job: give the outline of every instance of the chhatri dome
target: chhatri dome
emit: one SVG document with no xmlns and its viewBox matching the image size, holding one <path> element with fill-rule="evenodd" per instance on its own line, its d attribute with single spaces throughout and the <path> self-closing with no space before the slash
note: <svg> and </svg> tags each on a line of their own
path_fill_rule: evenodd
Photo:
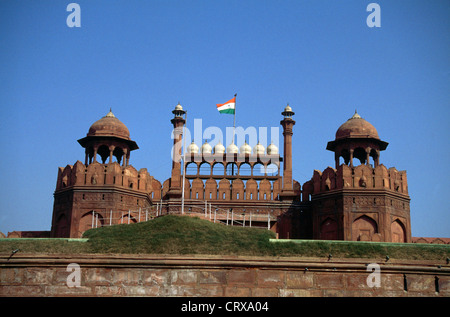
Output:
<svg viewBox="0 0 450 317">
<path fill-rule="evenodd" d="M 233 141 L 227 148 L 227 153 L 238 153 L 239 149 L 238 148 L 234 143 Z"/>
<path fill-rule="evenodd" d="M 240 151 L 241 154 L 251 154 L 252 150 L 251 146 L 245 141 L 243 145 L 241 146 Z"/>
<path fill-rule="evenodd" d="M 258 141 L 257 145 L 254 147 L 253 152 L 254 154 L 259 155 L 264 155 L 265 153 L 265 149 L 263 145 Z"/>
<path fill-rule="evenodd" d="M 87 136 L 100 136 L 117 137 L 123 139 L 130 140 L 130 133 L 127 127 L 119 119 L 115 117 L 115 116 L 110 109 L 108 114 L 92 124 L 88 131 Z"/>
<path fill-rule="evenodd" d="M 223 154 L 225 151 L 225 147 L 221 144 L 220 140 L 214 147 L 214 154 Z"/>
<path fill-rule="evenodd" d="M 377 131 L 375 127 L 367 121 L 360 116 L 355 110 L 354 115 L 343 124 L 339 128 L 336 133 L 336 140 L 340 139 L 349 138 L 371 138 L 380 139 Z"/>
<path fill-rule="evenodd" d="M 335 152 L 335 158 L 336 168 L 338 168 L 340 164 L 340 158 L 343 157 L 345 165 L 353 166 L 354 162 L 354 158 L 359 159 L 361 164 L 370 164 L 370 158 L 373 158 L 373 164 L 375 167 L 379 165 L 380 151 L 384 151 L 387 147 L 388 143 L 381 140 L 375 127 L 363 118 L 355 111 L 354 115 L 341 125 L 338 129 L 335 136 L 335 140 L 328 142 L 326 149 Z"/>
<path fill-rule="evenodd" d="M 273 142 L 273 140 L 270 145 L 267 148 L 267 154 L 270 155 L 274 155 L 278 154 L 278 148 Z"/>
<path fill-rule="evenodd" d="M 197 154 L 199 152 L 199 148 L 198 147 L 194 142 L 193 140 L 192 142 L 187 148 L 187 153 L 190 154 Z"/>
<path fill-rule="evenodd" d="M 112 162 L 113 157 L 117 157 L 117 162 L 121 163 L 125 166 L 129 165 L 130 152 L 139 148 L 135 141 L 131 140 L 128 128 L 114 115 L 111 110 L 103 117 L 92 124 L 89 129 L 87 135 L 83 138 L 78 140 L 78 143 L 85 149 L 85 164 L 86 166 L 91 163 L 97 161 L 97 153 L 101 158 L 101 162 L 105 164 L 109 156 L 109 162 Z"/>
<path fill-rule="evenodd" d="M 201 150 L 201 152 L 205 154 L 211 154 L 212 152 L 212 148 L 210 144 L 209 145 L 207 141 L 204 141 L 206 142 L 202 145 Z"/>
</svg>

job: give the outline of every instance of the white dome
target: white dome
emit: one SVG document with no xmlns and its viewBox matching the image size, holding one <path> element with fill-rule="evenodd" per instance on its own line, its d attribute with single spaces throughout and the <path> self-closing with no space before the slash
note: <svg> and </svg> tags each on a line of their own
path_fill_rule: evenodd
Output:
<svg viewBox="0 0 450 317">
<path fill-rule="evenodd" d="M 252 149 L 251 149 L 250 145 L 247 144 L 245 140 L 245 143 L 241 146 L 240 151 L 241 154 L 251 154 Z"/>
<path fill-rule="evenodd" d="M 175 110 L 183 110 L 182 106 L 178 103 L 176 107 L 175 106 Z"/>
<path fill-rule="evenodd" d="M 267 148 L 267 154 L 270 155 L 278 154 L 278 147 L 273 144 L 273 141 Z"/>
<path fill-rule="evenodd" d="M 201 148 L 201 152 L 205 154 L 211 154 L 212 152 L 212 148 L 208 143 L 206 140 L 204 144 L 203 144 Z"/>
<path fill-rule="evenodd" d="M 253 153 L 259 155 L 263 155 L 265 154 L 265 150 L 264 146 L 260 144 L 260 143 L 259 141 L 255 147 L 254 146 Z"/>
<path fill-rule="evenodd" d="M 217 154 L 223 154 L 225 151 L 225 147 L 221 144 L 220 140 L 219 143 L 215 145 L 214 149 L 214 153 Z"/>
<path fill-rule="evenodd" d="M 237 146 L 233 143 L 231 143 L 227 148 L 227 153 L 238 153 L 239 150 Z"/>
<path fill-rule="evenodd" d="M 192 142 L 187 148 L 187 153 L 192 154 L 197 154 L 199 152 L 199 148 L 198 147 L 194 142 L 193 140 Z"/>
</svg>

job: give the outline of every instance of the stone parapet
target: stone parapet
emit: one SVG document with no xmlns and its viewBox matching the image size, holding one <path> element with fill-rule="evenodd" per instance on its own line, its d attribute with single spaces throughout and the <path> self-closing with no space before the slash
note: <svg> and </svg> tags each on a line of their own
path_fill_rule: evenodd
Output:
<svg viewBox="0 0 450 317">
<path fill-rule="evenodd" d="M 0 254 L 0 296 L 36 296 L 41 297 L 56 296 L 153 296 L 252 297 L 269 297 L 308 296 L 319 297 L 334 296 L 357 297 L 388 296 L 393 297 L 416 296 L 433 296 L 446 297 L 450 296 L 450 267 L 445 258 L 441 261 L 424 261 L 373 259 L 338 259 L 316 258 L 220 256 L 136 255 L 107 255 L 89 254 L 77 255 L 15 254 L 13 256 Z M 74 272 L 69 265 L 74 263 L 79 267 L 79 285 L 69 287 Z M 371 285 L 373 274 L 370 264 L 379 266 L 379 286 Z"/>
</svg>

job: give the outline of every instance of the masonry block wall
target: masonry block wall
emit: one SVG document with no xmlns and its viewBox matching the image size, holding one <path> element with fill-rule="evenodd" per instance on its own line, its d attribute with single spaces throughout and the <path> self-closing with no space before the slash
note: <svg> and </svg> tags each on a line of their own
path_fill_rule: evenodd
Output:
<svg viewBox="0 0 450 317">
<path fill-rule="evenodd" d="M 0 296 L 200 296 L 207 297 L 238 296 L 245 297 L 338 296 L 355 297 L 378 296 L 431 296 L 446 297 L 450 296 L 450 266 L 444 261 L 390 261 L 386 263 L 385 259 L 337 259 L 331 261 L 325 258 L 282 258 L 194 256 L 108 255 L 61 255 L 55 256 L 39 254 L 17 254 L 10 259 L 5 255 L 0 256 Z M 367 282 L 368 277 L 374 271 L 366 269 L 368 264 L 377 262 L 380 267 L 380 287 L 370 287 Z M 68 287 L 67 280 L 72 271 L 66 268 L 71 263 L 77 263 L 80 268 L 80 287 Z"/>
</svg>

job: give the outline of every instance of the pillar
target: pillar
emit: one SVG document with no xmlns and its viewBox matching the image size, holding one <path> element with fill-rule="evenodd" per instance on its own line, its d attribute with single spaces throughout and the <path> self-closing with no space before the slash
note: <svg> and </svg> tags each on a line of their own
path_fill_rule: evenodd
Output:
<svg viewBox="0 0 450 317">
<path fill-rule="evenodd" d="M 353 167 L 353 157 L 354 149 L 350 149 L 349 151 L 350 155 L 350 159 L 349 164 L 350 167 Z"/>
<path fill-rule="evenodd" d="M 280 200 L 292 200 L 296 197 L 293 189 L 292 168 L 292 146 L 293 126 L 296 124 L 292 117 L 294 113 L 289 105 L 284 109 L 286 110 L 282 114 L 285 118 L 279 123 L 283 126 L 284 148 L 284 154 L 283 175 L 282 190 L 280 194 Z"/>
<path fill-rule="evenodd" d="M 172 166 L 171 176 L 169 188 L 167 194 L 169 198 L 181 198 L 182 194 L 182 188 L 181 169 L 181 152 L 182 144 L 183 128 L 186 121 L 182 116 L 186 113 L 183 109 L 179 103 L 172 112 L 174 114 L 174 118 L 170 121 L 173 125 L 174 129 L 173 131 L 174 139 L 173 143 Z"/>
<path fill-rule="evenodd" d="M 371 148 L 369 147 L 367 147 L 365 151 L 366 151 L 366 165 L 370 165 L 370 156 Z"/>
<path fill-rule="evenodd" d="M 112 163 L 113 157 L 113 151 L 114 153 L 115 146 L 110 146 L 109 149 L 110 153 L 109 158 L 109 163 Z"/>
</svg>

